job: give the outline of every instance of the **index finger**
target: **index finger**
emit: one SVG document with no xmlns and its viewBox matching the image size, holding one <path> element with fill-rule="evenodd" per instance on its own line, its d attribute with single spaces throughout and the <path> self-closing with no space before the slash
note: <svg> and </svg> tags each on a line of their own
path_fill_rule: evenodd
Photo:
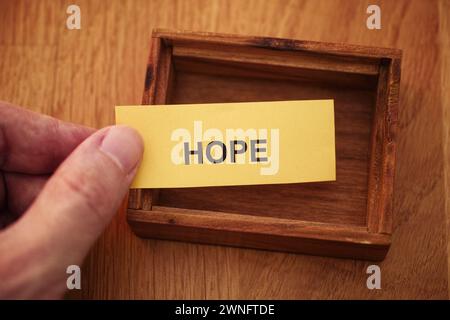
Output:
<svg viewBox="0 0 450 320">
<path fill-rule="evenodd" d="M 94 129 L 61 121 L 51 117 L 33 112 L 24 108 L 18 107 L 8 103 L 0 101 L 0 169 L 9 172 L 15 172 L 31 174 L 47 174 L 52 173 L 65 158 L 86 138 L 95 131 Z"/>
</svg>

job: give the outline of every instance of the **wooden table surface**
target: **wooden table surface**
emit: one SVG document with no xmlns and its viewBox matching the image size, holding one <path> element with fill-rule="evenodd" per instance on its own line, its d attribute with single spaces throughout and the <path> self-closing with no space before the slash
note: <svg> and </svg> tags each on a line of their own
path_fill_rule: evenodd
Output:
<svg viewBox="0 0 450 320">
<path fill-rule="evenodd" d="M 450 133 L 450 51 L 450 1 L 444 1 L 277 1 L 273 0 L 191 1 L 5 1 L 0 2 L 0 98 L 66 120 L 99 128 L 114 123 L 114 105 L 141 104 L 151 32 L 154 27 L 338 42 L 401 48 L 403 52 L 397 164 L 394 201 L 395 227 L 392 247 L 386 259 L 380 265 L 382 272 L 382 290 L 367 290 L 366 285 L 368 262 L 214 246 L 140 239 L 130 232 L 122 209 L 92 250 L 83 267 L 81 292 L 71 292 L 70 297 L 95 298 L 203 299 L 232 298 L 244 299 L 301 298 L 432 298 L 449 299 L 449 217 L 447 204 L 450 194 L 446 185 L 450 180 L 450 153 L 447 149 Z M 366 29 L 366 7 L 373 3 L 380 5 L 382 12 L 382 30 Z M 74 3 L 81 7 L 81 30 L 66 30 L 67 6 Z"/>
</svg>

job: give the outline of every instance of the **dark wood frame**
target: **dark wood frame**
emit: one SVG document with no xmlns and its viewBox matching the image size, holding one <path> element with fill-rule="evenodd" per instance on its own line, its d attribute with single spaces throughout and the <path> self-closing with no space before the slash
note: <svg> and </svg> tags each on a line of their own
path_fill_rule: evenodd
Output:
<svg viewBox="0 0 450 320">
<path fill-rule="evenodd" d="M 226 64 L 243 63 L 253 67 L 242 71 L 238 68 L 232 72 L 248 76 L 260 76 L 261 70 L 270 70 L 274 76 L 295 77 L 296 69 L 308 70 L 308 75 L 311 79 L 322 78 L 325 73 L 332 82 L 335 74 L 346 73 L 349 79 L 357 80 L 362 75 L 370 75 L 378 79 L 371 137 L 370 158 L 368 166 L 367 225 L 363 227 L 319 223 L 273 217 L 167 207 L 157 205 L 159 189 L 132 189 L 129 194 L 127 219 L 133 231 L 139 236 L 156 238 L 294 252 L 340 257 L 379 260 L 384 259 L 391 242 L 392 224 L 392 202 L 395 162 L 401 50 L 393 49 L 283 39 L 250 37 L 205 33 L 180 32 L 157 30 L 153 33 L 151 54 L 146 76 L 143 104 L 154 105 L 166 104 L 170 95 L 173 71 L 172 62 L 173 57 L 191 57 L 222 62 Z M 262 49 L 265 53 L 264 57 L 260 55 Z"/>
</svg>

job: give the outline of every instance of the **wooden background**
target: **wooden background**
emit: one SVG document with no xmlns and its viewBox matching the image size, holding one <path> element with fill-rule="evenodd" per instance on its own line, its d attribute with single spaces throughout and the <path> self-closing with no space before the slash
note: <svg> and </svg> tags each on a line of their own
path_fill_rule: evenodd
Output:
<svg viewBox="0 0 450 320">
<path fill-rule="evenodd" d="M 114 106 L 118 104 L 140 104 L 142 96 L 151 29 L 155 27 L 279 37 L 394 47 L 404 49 L 400 105 L 400 126 L 394 202 L 395 230 L 392 247 L 385 261 L 379 264 L 382 270 L 382 289 L 370 291 L 366 287 L 366 262 L 222 247 L 140 239 L 131 234 L 122 209 L 92 250 L 83 268 L 81 292 L 70 293 L 70 297 L 97 298 L 203 299 L 228 298 L 249 299 L 296 298 L 449 298 L 449 206 L 450 192 L 446 186 L 450 179 L 450 152 L 447 147 L 450 135 L 449 89 L 450 59 L 450 1 L 306 1 L 216 0 L 194 1 L 8 1 L 0 0 L 0 98 L 59 118 L 100 128 L 114 122 Z M 366 7 L 374 2 L 382 8 L 382 29 L 375 31 L 366 29 Z M 81 7 L 82 29 L 69 31 L 65 26 L 67 6 L 73 2 Z"/>
</svg>

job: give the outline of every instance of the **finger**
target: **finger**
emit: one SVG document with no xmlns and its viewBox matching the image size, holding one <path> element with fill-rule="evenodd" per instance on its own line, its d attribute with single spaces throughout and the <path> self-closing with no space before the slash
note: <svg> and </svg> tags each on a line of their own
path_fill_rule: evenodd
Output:
<svg viewBox="0 0 450 320">
<path fill-rule="evenodd" d="M 51 297 L 56 297 L 64 291 L 66 283 L 66 268 L 73 264 L 80 265 L 89 248 L 117 210 L 127 191 L 141 158 L 143 148 L 142 141 L 136 131 L 130 128 L 120 126 L 102 129 L 84 141 L 62 164 L 48 182 L 33 204 L 20 220 L 0 235 L 0 257 L 7 252 L 11 253 L 11 248 L 18 249 L 19 253 L 15 251 L 5 264 L 16 268 L 14 280 L 7 281 L 3 295 L 34 297 L 45 292 Z M 24 267 L 30 257 L 39 257 L 39 264 L 31 268 Z M 44 291 L 40 283 L 30 286 L 34 279 L 45 279 L 47 286 Z M 4 278 L 0 269 L 0 278 Z"/>
<path fill-rule="evenodd" d="M 20 107 L 14 106 L 5 102 L 0 102 L 0 169 L 5 171 L 35 174 L 47 174 L 52 173 L 63 160 L 85 139 L 94 131 L 93 129 L 60 121 L 54 118 L 36 113 L 30 111 Z"/>
<path fill-rule="evenodd" d="M 6 197 L 6 185 L 3 172 L 0 171 L 0 213 L 5 209 Z M 0 226 L 1 228 L 1 223 Z"/>
<path fill-rule="evenodd" d="M 18 219 L 22 215 L 35 199 L 42 189 L 48 179 L 48 176 L 42 176 L 26 175 L 11 173 L 4 173 L 4 184 L 6 187 L 4 206 L 0 213 L 0 230 L 5 228 Z"/>
<path fill-rule="evenodd" d="M 6 210 L 13 215 L 18 216 L 25 212 L 42 190 L 49 177 L 46 175 L 28 175 L 13 173 L 5 173 L 4 175 L 7 193 L 6 203 L 7 205 Z"/>
</svg>

